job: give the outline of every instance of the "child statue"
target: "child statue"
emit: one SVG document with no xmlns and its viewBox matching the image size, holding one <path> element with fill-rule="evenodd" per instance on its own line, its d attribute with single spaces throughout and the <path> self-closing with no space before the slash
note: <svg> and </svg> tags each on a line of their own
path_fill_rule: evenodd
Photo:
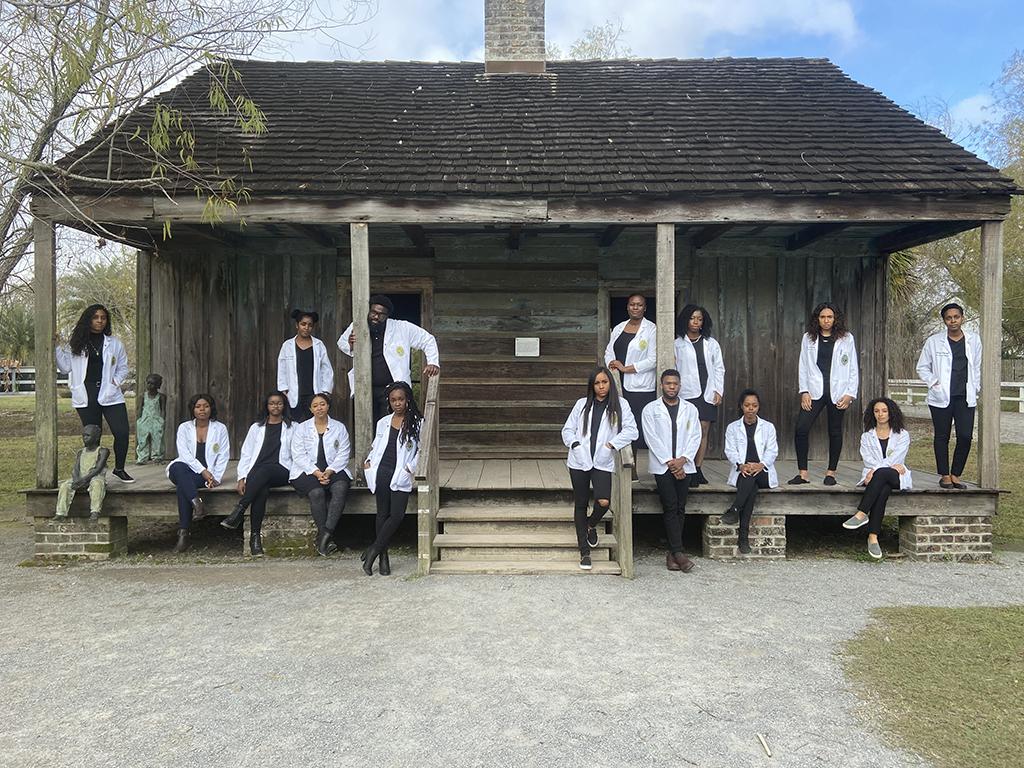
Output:
<svg viewBox="0 0 1024 768">
<path fill-rule="evenodd" d="M 95 522 L 98 518 L 106 492 L 105 476 L 106 465 L 110 455 L 110 449 L 100 446 L 101 426 L 89 424 L 84 426 L 82 431 L 83 449 L 77 453 L 71 479 L 63 481 L 59 487 L 56 517 L 66 517 L 76 492 L 87 488 L 90 499 L 90 522 Z"/>
<path fill-rule="evenodd" d="M 164 459 L 164 433 L 167 396 L 159 391 L 162 385 L 162 375 L 152 372 L 146 379 L 141 413 L 136 422 L 137 464 L 143 465 L 153 461 L 162 463 Z"/>
</svg>

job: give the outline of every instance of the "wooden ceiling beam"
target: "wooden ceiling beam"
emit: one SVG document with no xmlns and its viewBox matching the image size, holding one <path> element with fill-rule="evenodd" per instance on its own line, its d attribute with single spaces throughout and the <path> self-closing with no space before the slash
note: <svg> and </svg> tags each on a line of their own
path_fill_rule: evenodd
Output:
<svg viewBox="0 0 1024 768">
<path fill-rule="evenodd" d="M 841 223 L 821 223 L 808 226 L 798 231 L 787 238 L 785 247 L 787 251 L 794 251 L 798 250 L 846 228 L 849 224 Z"/>
<path fill-rule="evenodd" d="M 691 241 L 694 248 L 699 249 L 707 245 L 725 234 L 736 226 L 735 224 L 716 224 L 706 226 L 699 230 L 693 237 Z"/>
<path fill-rule="evenodd" d="M 424 254 L 433 250 L 429 239 L 423 226 L 417 225 L 402 225 L 402 230 L 418 251 Z"/>
<path fill-rule="evenodd" d="M 598 237 L 598 246 L 604 248 L 611 247 L 625 228 L 625 225 L 609 225 Z"/>
<path fill-rule="evenodd" d="M 917 224 L 902 228 L 881 236 L 875 239 L 875 245 L 879 252 L 885 254 L 908 249 L 950 236 L 980 226 L 981 222 L 955 222 L 953 223 L 931 223 Z"/>
<path fill-rule="evenodd" d="M 337 244 L 336 240 L 332 233 L 323 227 L 314 224 L 294 223 L 289 222 L 288 226 L 305 238 L 307 238 L 319 245 L 326 248 L 335 248 Z"/>
</svg>

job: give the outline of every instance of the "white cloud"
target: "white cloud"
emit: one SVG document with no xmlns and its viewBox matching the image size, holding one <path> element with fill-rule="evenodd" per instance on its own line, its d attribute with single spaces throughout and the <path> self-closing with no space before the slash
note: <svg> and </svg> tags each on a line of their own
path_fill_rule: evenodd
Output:
<svg viewBox="0 0 1024 768">
<path fill-rule="evenodd" d="M 956 124 L 977 125 L 993 120 L 994 115 L 994 103 L 992 97 L 985 93 L 979 93 L 961 100 L 952 106 L 950 110 L 950 116 Z"/>
</svg>

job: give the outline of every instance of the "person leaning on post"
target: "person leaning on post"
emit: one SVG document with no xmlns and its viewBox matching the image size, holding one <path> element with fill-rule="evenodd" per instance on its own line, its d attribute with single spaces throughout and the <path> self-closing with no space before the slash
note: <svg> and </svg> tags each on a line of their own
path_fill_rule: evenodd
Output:
<svg viewBox="0 0 1024 768">
<path fill-rule="evenodd" d="M 411 386 L 411 358 L 413 349 L 422 350 L 426 358 L 423 374 L 427 378 L 439 373 L 439 358 L 436 340 L 432 334 L 410 322 L 391 318 L 395 307 L 387 296 L 376 294 L 370 297 L 368 318 L 371 367 L 371 380 L 374 423 L 388 413 L 386 390 L 394 382 L 404 381 Z M 353 357 L 356 342 L 354 324 L 350 324 L 338 339 L 337 346 L 346 355 Z M 353 367 L 348 376 L 350 388 L 354 397 L 355 385 L 355 372 Z"/>
<path fill-rule="evenodd" d="M 644 407 L 656 398 L 655 376 L 657 345 L 657 330 L 655 324 L 645 318 L 646 300 L 642 294 L 632 294 L 627 299 L 627 320 L 620 323 L 611 330 L 605 353 L 605 363 L 609 370 L 621 372 L 622 396 L 628 403 L 634 414 L 641 413 Z M 634 450 L 646 447 L 642 424 L 638 423 L 639 437 L 633 444 Z"/>
<path fill-rule="evenodd" d="M 649 457 L 649 470 L 654 477 L 663 510 L 663 520 L 669 547 L 666 557 L 667 570 L 688 573 L 695 565 L 684 553 L 682 538 L 685 520 L 685 510 L 689 487 L 696 471 L 693 459 L 697 454 L 701 443 L 701 427 L 698 409 L 680 396 L 681 379 L 678 370 L 668 369 L 661 373 L 662 397 L 647 405 L 642 412 L 642 420 L 647 438 Z"/>
</svg>

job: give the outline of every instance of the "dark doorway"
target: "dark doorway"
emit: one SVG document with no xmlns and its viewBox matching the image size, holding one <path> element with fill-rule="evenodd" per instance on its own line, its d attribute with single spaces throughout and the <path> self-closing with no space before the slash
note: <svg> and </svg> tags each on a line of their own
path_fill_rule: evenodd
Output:
<svg viewBox="0 0 1024 768">
<path fill-rule="evenodd" d="M 615 295 L 610 297 L 610 325 L 613 327 L 622 322 L 628 319 L 627 309 L 628 295 Z M 647 304 L 645 316 L 650 321 L 655 322 L 656 314 L 656 301 L 655 296 L 645 296 Z"/>
<path fill-rule="evenodd" d="M 422 326 L 422 294 L 418 292 L 414 293 L 397 293 L 389 292 L 384 294 L 391 300 L 394 305 L 394 313 L 390 316 L 396 319 L 407 321 L 417 325 Z"/>
</svg>

